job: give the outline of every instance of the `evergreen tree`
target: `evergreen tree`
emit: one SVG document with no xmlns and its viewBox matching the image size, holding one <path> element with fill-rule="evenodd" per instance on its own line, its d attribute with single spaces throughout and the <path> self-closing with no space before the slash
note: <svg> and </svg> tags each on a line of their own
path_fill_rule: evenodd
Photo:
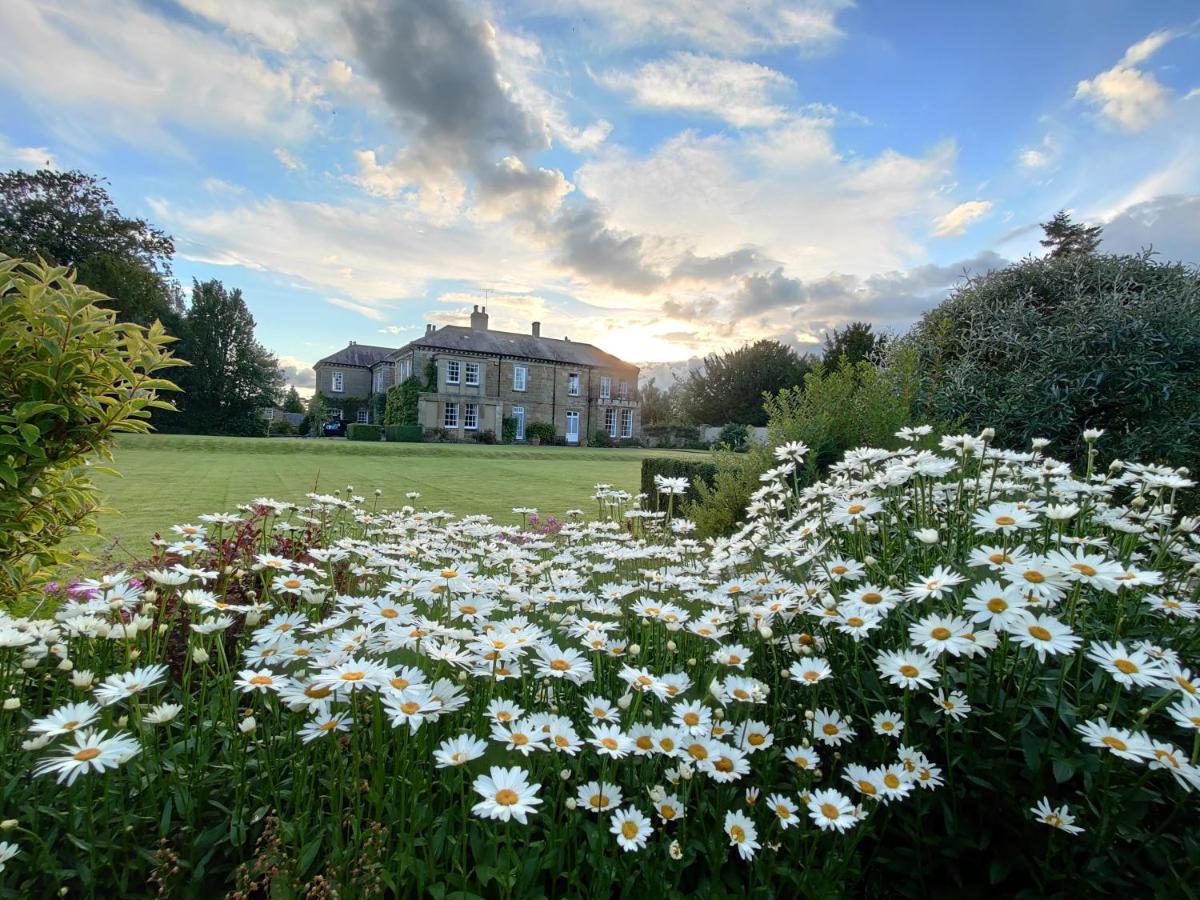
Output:
<svg viewBox="0 0 1200 900">
<path fill-rule="evenodd" d="M 767 417 L 763 409 L 764 392 L 774 393 L 800 383 L 811 367 L 807 358 L 802 358 L 792 349 L 776 341 L 765 339 L 732 351 L 706 356 L 702 370 L 692 371 L 682 385 L 682 407 L 687 420 L 694 424 L 743 424 L 757 426 L 765 425 Z"/>
<path fill-rule="evenodd" d="M 826 335 L 824 350 L 824 361 L 831 366 L 837 366 L 843 356 L 850 364 L 854 364 L 870 356 L 882 339 L 872 332 L 872 325 L 866 322 L 854 321 Z"/>
<path fill-rule="evenodd" d="M 294 386 L 290 386 L 282 404 L 282 409 L 289 413 L 295 413 L 302 414 L 306 412 L 304 403 L 298 392 Z"/>
<path fill-rule="evenodd" d="M 1076 254 L 1093 255 L 1101 242 L 1102 227 L 1073 222 L 1069 214 L 1065 210 L 1061 210 L 1048 222 L 1040 224 L 1046 236 L 1040 242 L 1043 247 L 1049 248 L 1048 258 L 1058 258 Z"/>
<path fill-rule="evenodd" d="M 255 323 L 239 289 L 228 290 L 216 279 L 202 283 L 194 280 L 192 298 L 185 322 L 185 337 L 180 354 L 192 364 L 180 380 L 185 392 L 182 403 L 186 424 L 192 431 L 234 434 L 254 434 L 260 431 L 259 410 L 276 404 L 284 380 L 276 359 L 254 337 Z"/>
</svg>

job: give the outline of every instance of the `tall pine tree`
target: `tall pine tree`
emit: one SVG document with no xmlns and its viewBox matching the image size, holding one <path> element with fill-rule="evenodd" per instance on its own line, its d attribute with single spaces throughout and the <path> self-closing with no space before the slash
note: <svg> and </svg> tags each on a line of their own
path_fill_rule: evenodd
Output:
<svg viewBox="0 0 1200 900">
<path fill-rule="evenodd" d="M 276 360 L 254 337 L 255 322 L 239 289 L 227 290 L 220 280 L 194 281 L 191 304 L 186 315 L 183 346 L 179 354 L 192 364 L 179 381 L 185 392 L 182 400 L 183 420 L 190 431 L 232 434 L 259 434 L 262 430 L 258 410 L 277 404 L 283 384 L 283 376 Z"/>
<path fill-rule="evenodd" d="M 1042 246 L 1049 248 L 1048 257 L 1057 258 L 1078 254 L 1087 255 L 1093 254 L 1099 246 L 1102 232 L 1102 226 L 1088 226 L 1083 223 L 1074 223 L 1066 210 L 1061 210 L 1048 222 L 1040 224 L 1046 236 L 1040 242 Z"/>
</svg>

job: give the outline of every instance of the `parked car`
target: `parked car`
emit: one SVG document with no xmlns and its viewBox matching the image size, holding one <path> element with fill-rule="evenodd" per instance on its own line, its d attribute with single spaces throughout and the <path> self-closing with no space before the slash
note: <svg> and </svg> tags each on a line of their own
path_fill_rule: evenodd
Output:
<svg viewBox="0 0 1200 900">
<path fill-rule="evenodd" d="M 332 420 L 325 423 L 322 428 L 322 435 L 328 437 L 344 437 L 346 434 L 346 423 L 342 420 Z"/>
</svg>

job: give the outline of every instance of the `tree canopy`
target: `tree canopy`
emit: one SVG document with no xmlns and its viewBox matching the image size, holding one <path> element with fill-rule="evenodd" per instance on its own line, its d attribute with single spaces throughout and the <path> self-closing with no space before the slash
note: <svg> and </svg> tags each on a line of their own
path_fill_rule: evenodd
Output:
<svg viewBox="0 0 1200 900">
<path fill-rule="evenodd" d="M 79 171 L 60 172 L 44 168 L 36 172 L 14 171 L 0 173 L 0 253 L 32 260 L 40 257 L 50 264 L 76 267 L 79 282 L 112 298 L 105 305 L 115 310 L 121 320 L 147 325 L 158 319 L 171 331 L 176 331 L 182 310 L 182 295 L 171 276 L 170 262 L 174 252 L 173 238 L 143 220 L 122 215 L 109 195 L 105 181 Z"/>
<path fill-rule="evenodd" d="M 694 424 L 741 424 L 759 426 L 766 424 L 767 416 L 763 408 L 763 395 L 768 392 L 773 393 L 800 383 L 811 367 L 809 360 L 778 341 L 764 339 L 734 350 L 707 356 L 701 369 L 691 372 L 682 385 L 681 405 L 686 419 Z"/>
<path fill-rule="evenodd" d="M 1048 222 L 1040 224 L 1045 236 L 1040 242 L 1043 247 L 1049 248 L 1048 257 L 1056 258 L 1078 254 L 1093 254 L 1099 246 L 1102 232 L 1102 226 L 1088 226 L 1083 223 L 1075 223 L 1065 210 L 1061 210 Z"/>
<path fill-rule="evenodd" d="M 823 357 L 827 365 L 836 367 L 844 356 L 852 365 L 870 357 L 876 346 L 882 342 L 882 338 L 873 333 L 872 324 L 861 321 L 855 321 L 826 334 Z"/>
</svg>

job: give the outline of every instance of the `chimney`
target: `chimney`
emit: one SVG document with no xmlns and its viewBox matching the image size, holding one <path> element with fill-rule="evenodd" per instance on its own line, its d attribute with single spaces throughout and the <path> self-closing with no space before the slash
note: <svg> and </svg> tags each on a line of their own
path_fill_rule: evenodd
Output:
<svg viewBox="0 0 1200 900">
<path fill-rule="evenodd" d="M 352 340 L 350 340 L 349 343 L 350 346 L 354 346 L 356 345 L 356 341 Z"/>
<path fill-rule="evenodd" d="M 426 333 L 425 331 L 426 336 L 430 335 L 436 330 L 435 325 L 431 323 L 427 323 L 426 328 Z"/>
<path fill-rule="evenodd" d="M 470 319 L 470 327 L 474 330 L 482 330 L 486 331 L 488 328 L 488 317 L 485 307 L 481 309 L 477 304 L 473 309 Z"/>
<path fill-rule="evenodd" d="M 540 329 L 541 323 L 537 321 L 532 323 L 532 336 L 536 337 L 540 337 Z"/>
</svg>

